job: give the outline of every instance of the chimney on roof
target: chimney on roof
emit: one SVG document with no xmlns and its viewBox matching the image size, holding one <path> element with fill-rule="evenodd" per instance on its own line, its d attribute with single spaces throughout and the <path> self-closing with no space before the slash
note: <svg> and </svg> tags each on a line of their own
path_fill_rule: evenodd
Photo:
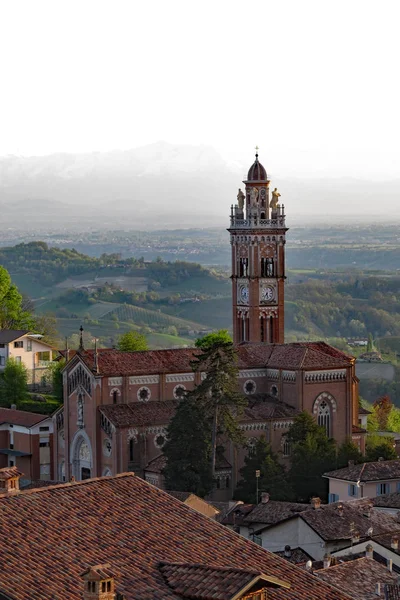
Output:
<svg viewBox="0 0 400 600">
<path fill-rule="evenodd" d="M 104 564 L 102 565 L 97 565 L 87 568 L 81 575 L 84 581 L 83 600 L 117 600 L 117 595 L 115 592 L 115 584 L 114 575 L 111 571 L 110 564 Z"/>
<path fill-rule="evenodd" d="M 292 554 L 290 545 L 285 545 L 284 552 L 285 559 L 286 558 L 290 559 Z"/>
<path fill-rule="evenodd" d="M 306 569 L 307 571 L 311 571 L 312 569 L 312 561 L 310 560 L 309 559 L 306 563 Z"/>
<path fill-rule="evenodd" d="M 326 553 L 323 558 L 323 568 L 325 569 L 330 567 L 331 563 L 331 555 L 328 553 Z"/>
<path fill-rule="evenodd" d="M 391 547 L 392 549 L 397 551 L 398 549 L 398 545 L 399 541 L 398 536 L 392 536 L 391 541 Z"/>
<path fill-rule="evenodd" d="M 354 460 L 349 460 L 348 463 L 348 467 L 350 467 L 354 466 L 355 462 Z"/>
<path fill-rule="evenodd" d="M 380 462 L 384 461 L 384 457 L 379 457 L 378 460 Z"/>
<path fill-rule="evenodd" d="M 338 504 L 337 508 L 339 516 L 342 517 L 344 512 L 343 505 L 344 504 Z"/>
<path fill-rule="evenodd" d="M 16 410 L 17 409 L 17 405 L 15 404 L 11 404 L 11 409 Z"/>
<path fill-rule="evenodd" d="M 373 507 L 373 506 L 372 502 L 367 502 L 364 508 L 363 515 L 368 518 L 372 517 L 371 516 L 371 511 Z"/>
<path fill-rule="evenodd" d="M 372 544 L 368 544 L 366 547 L 366 555 L 365 553 L 366 558 L 374 559 L 373 558 L 373 548 Z"/>
<path fill-rule="evenodd" d="M 393 561 L 392 559 L 388 559 L 387 562 L 387 567 L 390 573 L 391 571 L 392 573 L 393 565 Z"/>
<path fill-rule="evenodd" d="M 270 498 L 270 497 L 269 493 L 265 492 L 262 492 L 261 497 L 261 503 L 264 504 L 268 503 Z"/>
<path fill-rule="evenodd" d="M 320 509 L 321 505 L 321 499 L 318 497 L 313 497 L 311 500 L 311 504 L 314 510 Z"/>
</svg>

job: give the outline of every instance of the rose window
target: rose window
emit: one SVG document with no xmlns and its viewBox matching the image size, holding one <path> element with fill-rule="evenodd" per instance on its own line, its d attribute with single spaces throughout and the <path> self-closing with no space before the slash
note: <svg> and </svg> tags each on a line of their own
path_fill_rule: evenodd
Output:
<svg viewBox="0 0 400 600">
<path fill-rule="evenodd" d="M 252 380 L 247 380 L 244 385 L 244 391 L 246 395 L 254 394 L 256 390 L 256 383 Z"/>
<path fill-rule="evenodd" d="M 157 434 L 154 439 L 154 443 L 156 447 L 156 448 L 160 449 L 165 445 L 166 441 L 166 436 L 163 434 Z"/>
<path fill-rule="evenodd" d="M 137 397 L 139 401 L 141 401 L 145 402 L 149 400 L 151 396 L 151 393 L 149 388 L 147 387 L 142 387 L 138 390 L 137 395 Z"/>
<path fill-rule="evenodd" d="M 175 386 L 173 393 L 175 399 L 181 399 L 184 397 L 186 389 L 184 385 L 178 384 L 180 385 Z"/>
</svg>

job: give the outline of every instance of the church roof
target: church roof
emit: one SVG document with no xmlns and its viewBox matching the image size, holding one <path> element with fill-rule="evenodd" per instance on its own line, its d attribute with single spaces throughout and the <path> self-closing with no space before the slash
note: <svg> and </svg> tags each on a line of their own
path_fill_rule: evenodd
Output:
<svg viewBox="0 0 400 600">
<path fill-rule="evenodd" d="M 133 402 L 126 404 L 118 404 L 102 405 L 98 408 L 107 418 L 112 423 L 118 428 L 143 427 L 157 425 L 167 425 L 174 414 L 179 403 L 179 400 L 163 400 L 165 401 Z M 300 411 L 268 395 L 257 394 L 248 398 L 249 402 L 240 418 L 240 422 L 252 421 L 294 417 Z"/>
<path fill-rule="evenodd" d="M 297 342 L 299 343 L 281 344 L 243 343 L 236 347 L 238 354 L 238 365 L 240 369 L 251 368 L 317 369 L 348 367 L 355 359 L 323 342 Z M 192 371 L 191 362 L 199 353 L 198 348 L 180 348 L 176 349 L 154 350 L 134 352 L 125 352 L 115 349 L 98 349 L 98 367 L 99 375 L 110 376 L 143 375 L 161 373 L 186 373 Z M 78 354 L 90 369 L 94 368 L 94 350 L 87 350 Z"/>
<path fill-rule="evenodd" d="M 20 492 L 0 499 L 0 546 L 2 550 L 2 566 L 0 570 L 0 593 L 16 598 L 73 600 L 81 598 L 83 589 L 82 572 L 95 565 L 108 563 L 115 576 L 116 590 L 127 600 L 157 598 L 176 600 L 187 597 L 172 581 L 178 582 L 179 565 L 191 565 L 188 583 L 194 591 L 198 579 L 194 577 L 197 565 L 203 565 L 201 595 L 192 597 L 204 599 L 213 597 L 212 585 L 215 571 L 221 569 L 263 574 L 286 582 L 291 588 L 268 586 L 268 599 L 273 600 L 346 600 L 349 596 L 298 568 L 195 511 L 183 503 L 131 473 L 120 475 L 67 483 L 50 487 Z M 228 572 L 225 577 L 228 586 L 234 579 Z M 229 594 L 220 598 L 227 600 L 233 596 Z"/>
</svg>

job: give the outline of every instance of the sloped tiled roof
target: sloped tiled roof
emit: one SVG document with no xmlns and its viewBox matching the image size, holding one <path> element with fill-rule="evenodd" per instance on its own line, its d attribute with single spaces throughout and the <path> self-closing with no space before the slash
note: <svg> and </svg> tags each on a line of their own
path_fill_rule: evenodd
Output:
<svg viewBox="0 0 400 600">
<path fill-rule="evenodd" d="M 210 567 L 206 565 L 177 563 L 161 563 L 160 570 L 168 586 L 180 597 L 192 600 L 229 600 L 244 588 L 250 584 L 259 577 L 263 575 L 262 572 L 243 569 L 225 568 Z"/>
<path fill-rule="evenodd" d="M 271 367 L 275 368 L 296 369 L 337 368 L 349 366 L 353 362 L 353 358 L 323 342 L 300 342 L 287 344 L 258 344 L 248 343 L 240 344 L 236 347 L 238 355 L 238 368 L 262 368 Z M 124 352 L 114 349 L 98 349 L 98 360 L 99 374 L 105 376 L 141 375 L 153 373 L 168 373 L 191 372 L 191 361 L 199 354 L 199 350 L 195 348 L 180 348 L 176 349 L 155 350 L 135 352 Z M 87 350 L 78 354 L 91 370 L 94 364 L 94 350 Z"/>
<path fill-rule="evenodd" d="M 290 588 L 268 588 L 268 600 L 349 600 L 343 591 L 337 590 L 212 520 L 194 511 L 188 506 L 132 474 L 126 474 L 64 484 L 52 487 L 26 491 L 0 499 L 0 543 L 2 558 L 0 573 L 0 593 L 9 595 L 15 600 L 78 600 L 83 595 L 80 576 L 85 569 L 107 563 L 115 574 L 117 591 L 128 600 L 148 600 L 155 597 L 164 600 L 177 600 L 184 597 L 173 591 L 160 571 L 160 563 L 202 564 L 214 570 L 220 568 L 254 572 L 277 578 L 290 584 Z"/>
<path fill-rule="evenodd" d="M 371 499 L 371 501 L 375 507 L 392 508 L 400 510 L 400 492 L 394 492 L 396 493 L 385 494 Z"/>
<path fill-rule="evenodd" d="M 375 536 L 396 531 L 400 533 L 400 522 L 399 524 L 391 513 L 384 513 L 375 509 L 365 510 L 370 503 L 369 499 L 366 500 L 340 502 L 324 505 L 318 509 L 307 510 L 300 513 L 299 517 L 309 525 L 320 537 L 326 541 L 343 540 L 351 540 L 353 536 L 353 531 L 357 531 L 361 539 L 365 539 L 369 537 L 368 532 L 371 527 Z"/>
<path fill-rule="evenodd" d="M 29 428 L 46 419 L 51 418 L 47 415 L 41 414 L 24 411 L 20 410 L 4 408 L 0 408 L 0 424 L 7 423 L 21 426 Z"/>
<path fill-rule="evenodd" d="M 165 400 L 163 401 L 135 402 L 124 404 L 101 405 L 99 409 L 117 428 L 137 427 L 153 425 L 167 425 L 174 414 L 179 403 L 179 400 Z M 242 422 L 283 418 L 291 418 L 298 414 L 298 410 L 276 399 L 268 399 L 265 401 L 254 401 L 249 397 L 248 403 L 239 419 Z"/>
<path fill-rule="evenodd" d="M 193 496 L 192 492 L 176 491 L 166 490 L 167 493 L 177 499 L 183 502 L 185 502 L 192 494 Z"/>
<path fill-rule="evenodd" d="M 162 473 L 162 472 L 166 465 L 166 458 L 164 454 L 160 454 L 149 462 L 145 468 L 144 471 L 154 473 Z"/>
<path fill-rule="evenodd" d="M 270 500 L 265 503 L 260 503 L 254 507 L 254 508 L 244 519 L 244 523 L 248 524 L 257 523 L 261 523 L 267 525 L 271 525 L 277 523 L 301 512 L 312 509 L 310 504 Z"/>
<path fill-rule="evenodd" d="M 349 594 L 353 598 L 359 600 L 375 600 L 379 597 L 384 599 L 384 594 L 383 585 L 389 583 L 393 584 L 397 583 L 398 578 L 397 574 L 389 571 L 386 566 L 372 559 L 364 557 L 351 561 L 347 561 L 340 564 L 323 569 L 316 572 L 317 577 Z M 381 593 L 378 597 L 374 590 L 378 581 L 381 585 Z"/>
<path fill-rule="evenodd" d="M 16 330 L 0 329 L 0 343 L 8 344 L 9 343 L 29 333 L 29 330 Z"/>
<path fill-rule="evenodd" d="M 179 402 L 174 400 L 166 401 L 133 402 L 128 404 L 103 405 L 98 408 L 116 427 L 123 428 L 136 426 L 137 427 L 160 424 L 167 424 L 175 413 L 177 406 Z"/>
<path fill-rule="evenodd" d="M 400 478 L 400 459 L 395 459 L 394 460 L 367 462 L 348 466 L 348 467 L 325 473 L 324 477 L 349 481 L 360 482 L 387 480 Z"/>
</svg>

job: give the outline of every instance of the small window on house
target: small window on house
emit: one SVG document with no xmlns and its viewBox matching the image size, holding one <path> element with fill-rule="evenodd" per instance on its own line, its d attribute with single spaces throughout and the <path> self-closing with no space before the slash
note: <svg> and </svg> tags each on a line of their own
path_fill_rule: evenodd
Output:
<svg viewBox="0 0 400 600">
<path fill-rule="evenodd" d="M 0 356 L 0 366 L 5 366 L 5 358 L 4 356 Z"/>
<path fill-rule="evenodd" d="M 32 350 L 32 340 L 28 339 L 27 342 L 27 352 L 31 352 Z"/>
<path fill-rule="evenodd" d="M 14 460 L 10 460 L 9 462 L 9 466 L 11 467 L 15 466 L 15 462 Z"/>
<path fill-rule="evenodd" d="M 14 359 L 16 363 L 21 363 L 21 358 L 20 356 L 16 356 Z"/>
<path fill-rule="evenodd" d="M 107 592 L 110 592 L 111 590 L 111 581 L 107 581 Z"/>
<path fill-rule="evenodd" d="M 0 348 L 5 348 L 5 344 L 4 343 L 0 343 Z"/>
<path fill-rule="evenodd" d="M 348 487 L 348 495 L 352 497 L 356 497 L 358 494 L 358 489 L 356 485 L 354 484 L 349 484 Z"/>
<path fill-rule="evenodd" d="M 330 503 L 334 503 L 339 501 L 339 496 L 338 494 L 330 493 L 328 498 L 328 502 Z"/>
<path fill-rule="evenodd" d="M 23 341 L 15 341 L 14 344 L 14 348 L 23 348 Z"/>
<path fill-rule="evenodd" d="M 106 592 L 106 583 L 104 580 L 102 583 L 102 592 Z"/>
<path fill-rule="evenodd" d="M 397 487 L 396 485 L 397 492 L 400 492 L 400 482 L 397 482 Z"/>
<path fill-rule="evenodd" d="M 390 483 L 379 483 L 381 484 L 377 484 L 377 495 L 382 495 L 391 493 L 390 492 Z"/>
<path fill-rule="evenodd" d="M 39 444 L 40 447 L 50 447 L 50 445 L 49 441 L 41 441 Z"/>
<path fill-rule="evenodd" d="M 41 426 L 43 427 L 39 427 L 39 430 L 40 432 L 49 431 L 49 427 Z"/>
<path fill-rule="evenodd" d="M 117 404 L 118 394 L 119 393 L 115 390 L 113 393 L 113 404 Z"/>
</svg>

